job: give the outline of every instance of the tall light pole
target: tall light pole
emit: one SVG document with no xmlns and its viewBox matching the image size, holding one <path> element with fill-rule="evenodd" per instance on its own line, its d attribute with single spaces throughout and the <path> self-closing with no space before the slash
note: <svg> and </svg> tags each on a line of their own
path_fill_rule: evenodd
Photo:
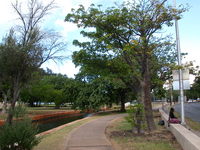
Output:
<svg viewBox="0 0 200 150">
<path fill-rule="evenodd" d="M 179 69 L 179 90 L 180 94 L 181 110 L 181 124 L 183 125 L 187 124 L 185 122 L 184 105 L 184 98 L 183 83 L 183 76 L 182 69 Z M 181 58 L 181 52 L 180 45 L 179 30 L 178 25 L 178 21 L 175 17 L 175 22 L 176 38 L 176 43 L 178 58 L 178 65 L 180 66 L 182 65 Z M 176 9 L 176 0 L 174 0 L 174 6 Z"/>
</svg>

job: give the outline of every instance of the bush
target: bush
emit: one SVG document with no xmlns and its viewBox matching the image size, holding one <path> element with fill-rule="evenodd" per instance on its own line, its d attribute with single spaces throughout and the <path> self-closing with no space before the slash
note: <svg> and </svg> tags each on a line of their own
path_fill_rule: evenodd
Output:
<svg viewBox="0 0 200 150">
<path fill-rule="evenodd" d="M 18 102 L 17 106 L 15 106 L 14 110 L 10 109 L 9 110 L 8 109 L 9 113 L 13 114 L 13 117 L 17 119 L 26 117 L 27 113 L 27 108 L 21 101 L 19 102 Z"/>
<path fill-rule="evenodd" d="M 41 138 L 37 138 L 36 135 L 38 132 L 37 126 L 33 125 L 31 119 L 30 120 L 27 116 L 26 118 L 26 107 L 21 103 L 19 103 L 12 112 L 9 110 L 13 115 L 16 119 L 16 121 L 11 121 L 14 123 L 10 124 L 6 123 L 6 124 L 0 127 L 0 150 L 30 150 L 39 143 L 40 139 Z"/>
<path fill-rule="evenodd" d="M 128 117 L 127 115 L 126 120 L 130 123 L 132 127 L 132 131 L 134 132 L 136 128 L 137 133 L 140 134 L 143 128 L 144 129 L 146 126 L 144 119 L 144 109 L 142 104 L 136 104 L 133 106 L 131 105 L 127 111 L 128 113 Z"/>
<path fill-rule="evenodd" d="M 8 124 L 3 125 L 5 126 L 0 127 L 0 150 L 30 150 L 39 143 L 40 139 L 35 136 L 37 133 L 37 127 L 32 124 L 30 119 L 25 119 L 23 120 L 14 122 L 14 123 L 10 125 Z"/>
</svg>

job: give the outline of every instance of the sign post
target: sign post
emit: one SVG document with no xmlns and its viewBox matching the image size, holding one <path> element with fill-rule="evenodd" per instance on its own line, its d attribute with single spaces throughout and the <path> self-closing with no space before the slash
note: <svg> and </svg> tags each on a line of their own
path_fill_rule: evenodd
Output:
<svg viewBox="0 0 200 150">
<path fill-rule="evenodd" d="M 180 94 L 181 108 L 181 124 L 185 125 L 186 124 L 185 121 L 184 106 L 184 95 L 183 86 L 183 82 L 182 69 L 179 69 L 179 90 Z M 179 35 L 178 22 L 176 18 L 175 17 L 175 22 L 176 38 L 176 43 L 178 58 L 178 65 L 180 66 L 182 65 L 181 60 L 181 55 L 180 42 Z M 176 10 L 176 0 L 174 0 L 174 6 Z"/>
</svg>

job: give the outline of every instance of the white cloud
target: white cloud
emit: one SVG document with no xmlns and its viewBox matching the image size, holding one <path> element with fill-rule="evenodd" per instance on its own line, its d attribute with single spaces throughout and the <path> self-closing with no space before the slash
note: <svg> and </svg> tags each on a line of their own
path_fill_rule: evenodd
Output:
<svg viewBox="0 0 200 150">
<path fill-rule="evenodd" d="M 63 62 L 63 64 L 56 64 L 55 62 L 51 61 L 49 61 L 43 64 L 42 67 L 42 68 L 46 69 L 44 68 L 48 68 L 52 70 L 53 70 L 54 73 L 58 73 L 65 74 L 69 77 L 74 78 L 74 75 L 78 73 L 79 72 L 79 68 L 78 67 L 76 68 L 74 64 L 73 64 L 71 60 L 66 60 L 68 61 Z"/>
<path fill-rule="evenodd" d="M 62 31 L 63 29 L 62 33 L 65 32 L 63 33 L 72 32 L 78 30 L 78 27 L 73 23 L 68 22 L 64 22 L 64 20 L 59 19 L 61 20 L 56 20 L 55 25 L 62 27 Z"/>
<path fill-rule="evenodd" d="M 79 71 L 79 67 L 75 68 L 75 65 L 70 61 L 66 62 L 62 67 L 61 65 L 62 69 L 61 68 L 59 72 L 63 74 L 65 74 L 69 77 L 75 78 L 74 77 L 74 75 L 78 73 Z"/>
<path fill-rule="evenodd" d="M 5 2 L 1 2 L 0 9 L 0 19 L 1 17 L 0 22 L 0 37 L 5 35 L 12 26 L 14 21 L 15 23 L 16 19 L 16 16 L 11 6 L 11 1 L 3 1 Z"/>
</svg>

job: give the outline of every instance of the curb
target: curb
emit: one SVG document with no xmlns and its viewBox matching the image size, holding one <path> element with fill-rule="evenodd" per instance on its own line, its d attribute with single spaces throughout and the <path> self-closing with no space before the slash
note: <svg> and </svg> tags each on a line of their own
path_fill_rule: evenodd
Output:
<svg viewBox="0 0 200 150">
<path fill-rule="evenodd" d="M 160 107 L 159 112 L 161 113 L 161 117 L 165 122 L 165 126 L 168 130 L 172 132 L 172 133 L 176 138 L 177 140 L 184 150 L 200 150 L 200 137 L 193 133 L 189 130 L 180 124 L 170 124 L 169 128 L 168 125 L 168 116 Z"/>
</svg>

